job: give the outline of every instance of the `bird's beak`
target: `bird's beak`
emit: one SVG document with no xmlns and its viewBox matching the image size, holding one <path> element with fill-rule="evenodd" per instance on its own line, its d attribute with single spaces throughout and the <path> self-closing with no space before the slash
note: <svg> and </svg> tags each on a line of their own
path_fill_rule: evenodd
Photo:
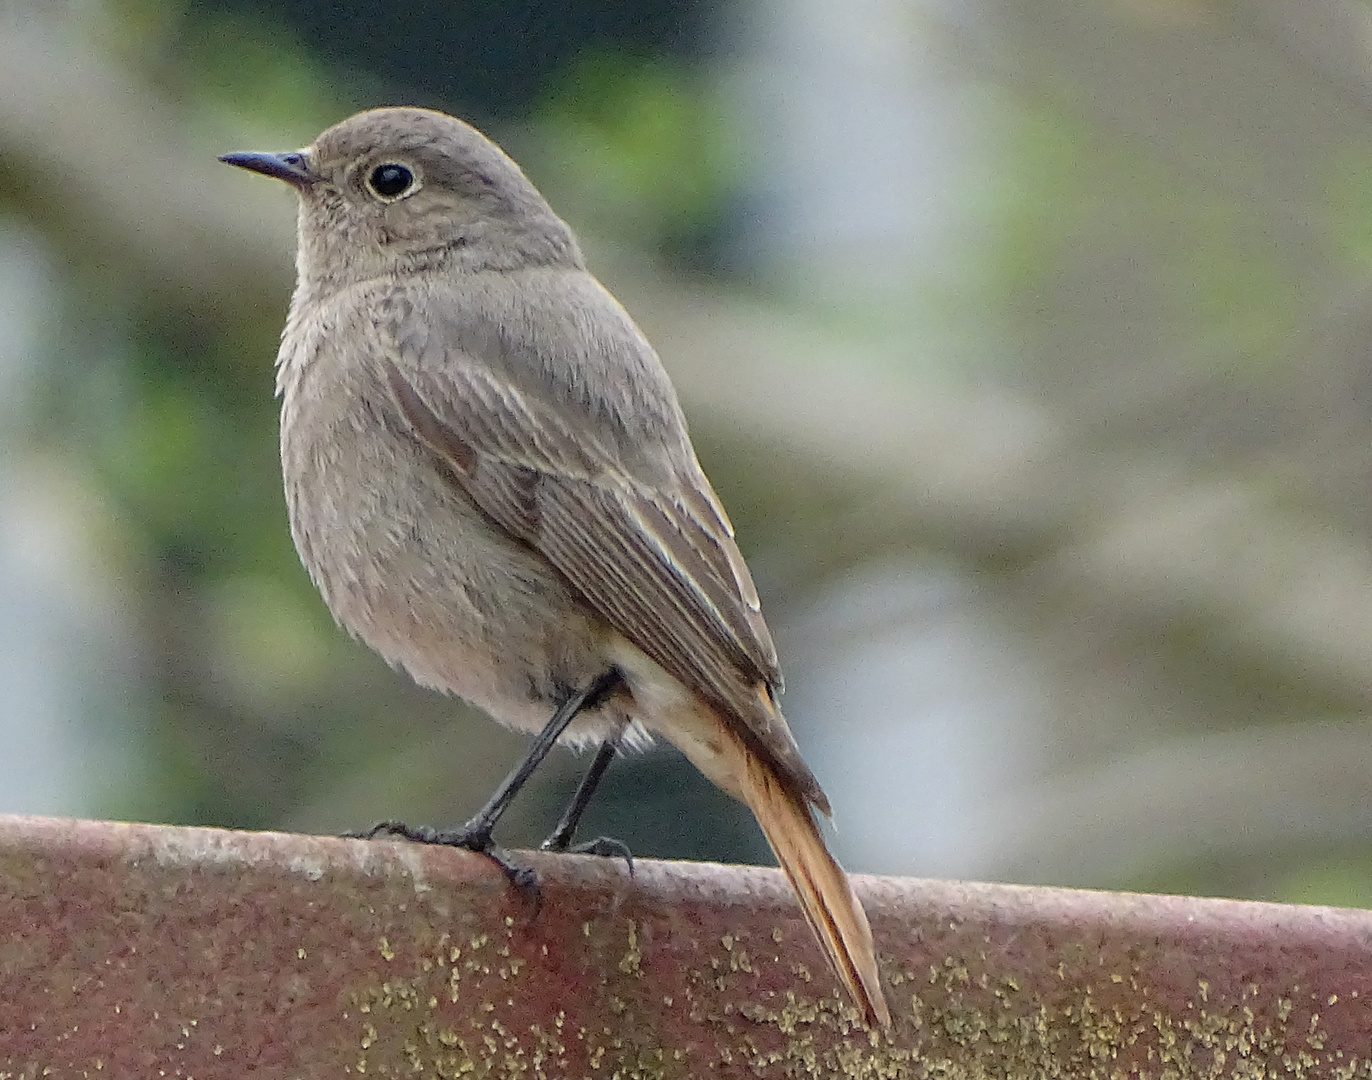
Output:
<svg viewBox="0 0 1372 1080">
<path fill-rule="evenodd" d="M 277 154 L 249 152 L 225 154 L 218 159 L 222 162 L 282 180 L 303 191 L 317 179 L 309 170 L 309 156 L 304 150 Z"/>
</svg>

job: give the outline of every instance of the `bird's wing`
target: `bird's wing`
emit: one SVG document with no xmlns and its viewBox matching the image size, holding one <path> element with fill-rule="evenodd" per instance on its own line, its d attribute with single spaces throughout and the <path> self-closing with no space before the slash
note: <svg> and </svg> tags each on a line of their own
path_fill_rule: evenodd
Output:
<svg viewBox="0 0 1372 1080">
<path fill-rule="evenodd" d="M 417 437 L 447 464 L 453 480 L 496 525 L 541 553 L 605 620 L 685 686 L 744 723 L 749 732 L 821 806 L 824 798 L 803 763 L 795 776 L 796 747 L 770 696 L 781 680 L 774 645 L 761 616 L 757 595 L 722 508 L 696 463 L 673 470 L 670 483 L 648 483 L 630 474 L 602 444 L 572 431 L 567 418 L 460 354 L 440 370 L 385 365 L 386 378 L 400 410 Z"/>
</svg>

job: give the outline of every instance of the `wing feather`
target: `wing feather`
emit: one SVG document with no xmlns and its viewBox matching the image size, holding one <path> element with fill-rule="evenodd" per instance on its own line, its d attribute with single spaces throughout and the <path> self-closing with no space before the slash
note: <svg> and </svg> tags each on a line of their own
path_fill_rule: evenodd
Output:
<svg viewBox="0 0 1372 1080">
<path fill-rule="evenodd" d="M 648 484 L 628 474 L 610 452 L 570 430 L 567 421 L 478 365 L 460 360 L 439 371 L 406 371 L 387 361 L 386 375 L 403 415 L 417 434 L 446 461 L 456 481 L 494 523 L 542 553 L 609 623 L 686 685 L 745 721 L 762 742 L 780 752 L 794 746 L 759 705 L 758 684 L 773 692 L 782 682 L 774 647 L 761 616 L 756 591 L 733 538 L 733 529 L 695 461 L 673 471 L 668 484 Z"/>
</svg>

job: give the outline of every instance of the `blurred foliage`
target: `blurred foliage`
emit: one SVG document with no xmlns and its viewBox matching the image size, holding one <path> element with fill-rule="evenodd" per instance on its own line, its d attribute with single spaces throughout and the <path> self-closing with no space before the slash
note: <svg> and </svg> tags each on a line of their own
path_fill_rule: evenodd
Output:
<svg viewBox="0 0 1372 1080">
<path fill-rule="evenodd" d="M 120 0 L 113 38 L 113 49 L 167 99 L 176 102 L 190 124 L 210 132 L 243 123 L 297 146 L 337 118 L 340 111 L 364 107 L 376 80 L 364 71 L 345 72 L 328 64 L 288 28 L 261 12 L 221 9 L 211 5 L 176 3 L 165 0 Z"/>
<path fill-rule="evenodd" d="M 310 42 L 315 55 L 335 69 L 362 74 L 412 103 L 446 107 L 479 124 L 528 118 L 537 102 L 588 54 L 622 52 L 666 63 L 695 53 L 716 5 L 698 0 L 604 0 L 549 4 L 534 0 L 463 0 L 457 3 L 374 4 L 365 0 L 215 0 L 186 5 L 179 10 L 209 29 L 222 25 L 221 14 L 248 15 L 256 24 L 274 26 L 274 37 L 292 34 Z M 213 71 L 233 67 L 233 36 L 217 47 L 212 33 L 201 36 Z M 270 81 L 292 81 L 294 73 L 267 72 Z"/>
<path fill-rule="evenodd" d="M 1331 221 L 1330 234 L 1342 247 L 1347 256 L 1366 273 L 1372 273 L 1372 145 L 1349 146 L 1335 164 L 1328 181 L 1329 199 L 1328 211 Z"/>
<path fill-rule="evenodd" d="M 1364 850 L 1346 853 L 1342 858 L 1317 861 L 1313 864 L 1294 868 L 1275 882 L 1264 898 L 1275 902 L 1324 905 L 1359 908 L 1372 908 L 1372 861 Z"/>
<path fill-rule="evenodd" d="M 605 235 L 632 236 L 682 265 L 708 268 L 713 262 L 714 235 L 736 196 L 742 158 L 720 89 L 702 73 L 668 58 L 636 56 L 597 50 L 578 57 L 537 104 L 539 140 L 534 159 L 550 177 L 542 186 L 559 203 L 574 200 L 589 229 Z"/>
<path fill-rule="evenodd" d="M 1121 283 L 1108 312 L 1082 312 L 1082 329 L 1124 324 L 1139 331 L 1129 350 L 1147 365 L 1149 349 L 1173 352 L 1172 360 L 1254 372 L 1295 327 L 1308 303 L 1300 273 L 1255 225 L 1252 209 L 1234 193 L 1159 158 L 1147 144 L 1122 139 L 1061 110 L 1023 108 L 1007 128 L 1009 161 L 1004 191 L 993 210 L 998 219 L 988 281 L 992 294 L 1030 304 L 1076 274 L 1103 268 L 1086 260 L 1100 255 L 1091 249 L 1101 236 L 1109 235 L 1115 251 L 1103 271 Z M 1079 372 L 1063 370 L 1061 350 L 1045 355 L 1038 373 L 1059 373 L 1080 390 L 1098 386 L 1094 377 L 1079 383 Z M 1111 341 L 1098 338 L 1090 351 L 1108 354 Z M 1018 332 L 1034 328 L 1034 312 L 1017 325 Z M 1113 366 L 1095 373 L 1107 379 L 1119 373 Z"/>
</svg>

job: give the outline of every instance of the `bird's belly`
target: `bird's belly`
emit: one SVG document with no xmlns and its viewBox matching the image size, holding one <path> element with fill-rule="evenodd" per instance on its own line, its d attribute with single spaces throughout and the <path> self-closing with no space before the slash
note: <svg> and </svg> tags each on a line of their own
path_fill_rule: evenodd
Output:
<svg viewBox="0 0 1372 1080">
<path fill-rule="evenodd" d="M 434 465 L 418 445 L 394 433 L 355 426 L 346 439 L 314 437 L 318 430 L 295 431 L 283 416 L 282 445 L 283 470 L 293 538 L 305 566 L 338 623 L 423 685 L 455 694 L 481 708 L 506 725 L 525 730 L 540 730 L 560 700 L 606 671 L 608 630 L 537 553 L 498 530 Z M 575 741 L 603 738 L 617 720 L 612 715 L 588 714 L 568 734 Z"/>
</svg>

